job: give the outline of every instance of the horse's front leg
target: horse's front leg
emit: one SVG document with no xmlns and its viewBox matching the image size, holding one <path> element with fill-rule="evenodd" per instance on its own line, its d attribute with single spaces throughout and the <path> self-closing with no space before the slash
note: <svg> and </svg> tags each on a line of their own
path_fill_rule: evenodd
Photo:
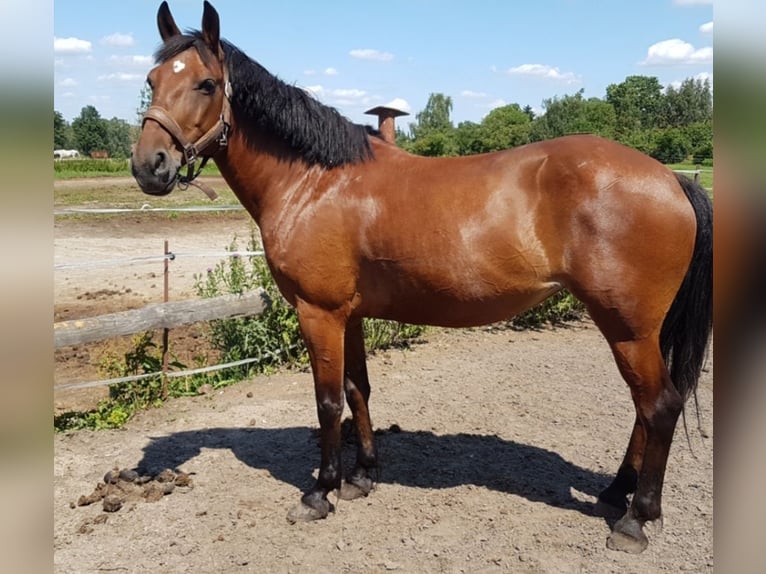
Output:
<svg viewBox="0 0 766 574">
<path fill-rule="evenodd" d="M 370 393 L 370 387 L 367 370 L 362 318 L 352 320 L 347 326 L 345 334 L 345 362 L 344 385 L 346 400 L 352 413 L 356 431 L 357 445 L 356 463 L 354 469 L 346 478 L 341 490 L 341 498 L 349 500 L 365 496 L 370 493 L 373 487 L 373 481 L 369 472 L 377 467 L 377 456 L 368 405 Z"/>
<path fill-rule="evenodd" d="M 321 459 L 318 477 L 314 486 L 302 497 L 301 502 L 288 513 L 288 522 L 308 521 L 325 518 L 333 508 L 327 498 L 329 492 L 340 489 L 342 476 L 341 459 L 341 416 L 343 408 L 344 348 L 345 316 L 338 312 L 330 312 L 299 300 L 297 307 L 301 332 L 309 354 L 313 375 L 320 432 Z"/>
</svg>

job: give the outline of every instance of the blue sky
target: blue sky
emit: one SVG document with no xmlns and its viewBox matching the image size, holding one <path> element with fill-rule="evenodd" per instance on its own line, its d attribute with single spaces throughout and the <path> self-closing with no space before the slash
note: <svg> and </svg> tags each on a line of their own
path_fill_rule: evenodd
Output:
<svg viewBox="0 0 766 574">
<path fill-rule="evenodd" d="M 431 92 L 440 92 L 453 98 L 452 122 L 479 121 L 494 107 L 515 102 L 542 112 L 542 100 L 583 90 L 586 97 L 604 97 L 607 86 L 635 74 L 656 76 L 665 87 L 689 77 L 713 77 L 713 0 L 473 0 L 310 1 L 213 0 L 221 20 L 221 34 L 284 81 L 312 90 L 320 101 L 333 106 L 354 122 L 375 124 L 377 120 L 363 111 L 401 97 L 409 106 L 412 115 L 398 120 L 404 128 L 425 105 Z M 140 91 L 160 40 L 155 23 L 159 0 L 56 0 L 54 6 L 54 108 L 71 122 L 85 105 L 94 105 L 105 118 L 117 117 L 135 123 Z M 200 28 L 203 0 L 168 0 L 172 12 L 180 28 Z"/>
</svg>

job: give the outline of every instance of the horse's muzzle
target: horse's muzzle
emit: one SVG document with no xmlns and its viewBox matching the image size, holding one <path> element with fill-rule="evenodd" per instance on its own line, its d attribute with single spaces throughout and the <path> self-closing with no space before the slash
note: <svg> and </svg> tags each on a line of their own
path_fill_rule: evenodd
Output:
<svg viewBox="0 0 766 574">
<path fill-rule="evenodd" d="M 180 165 L 166 151 L 158 150 L 148 156 L 140 157 L 132 156 L 131 161 L 131 171 L 138 184 L 144 193 L 159 196 L 170 194 L 177 181 Z"/>
</svg>

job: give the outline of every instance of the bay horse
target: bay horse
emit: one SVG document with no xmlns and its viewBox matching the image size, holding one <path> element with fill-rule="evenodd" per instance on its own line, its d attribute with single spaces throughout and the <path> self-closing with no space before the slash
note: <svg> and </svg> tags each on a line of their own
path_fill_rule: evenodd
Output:
<svg viewBox="0 0 766 574">
<path fill-rule="evenodd" d="M 565 288 L 583 302 L 610 348 L 635 403 L 635 421 L 624 458 L 612 483 L 600 494 L 597 509 L 621 514 L 607 540 L 608 548 L 637 553 L 647 548 L 644 524 L 661 519 L 661 491 L 670 447 L 678 417 L 697 386 L 712 326 L 712 208 L 704 190 L 646 155 L 617 143 L 589 135 L 572 135 L 493 153 L 455 158 L 426 158 L 412 155 L 381 139 L 368 127 L 354 124 L 301 89 L 284 83 L 221 36 L 218 12 L 205 1 L 201 31 L 180 32 L 165 1 L 156 15 L 162 41 L 147 79 L 153 95 L 132 158 L 132 172 L 144 193 L 165 196 L 179 183 L 192 183 L 196 163 L 212 157 L 229 186 L 259 226 L 267 263 L 283 296 L 295 307 L 311 364 L 320 432 L 321 459 L 317 481 L 288 514 L 289 521 L 324 519 L 333 508 L 327 494 L 337 490 L 344 500 L 370 494 L 378 460 L 368 405 L 370 395 L 361 318 L 368 317 L 448 327 L 468 327 L 506 320 Z M 344 479 L 341 467 L 341 418 L 345 400 L 350 407 L 358 440 L 355 466 Z"/>
</svg>

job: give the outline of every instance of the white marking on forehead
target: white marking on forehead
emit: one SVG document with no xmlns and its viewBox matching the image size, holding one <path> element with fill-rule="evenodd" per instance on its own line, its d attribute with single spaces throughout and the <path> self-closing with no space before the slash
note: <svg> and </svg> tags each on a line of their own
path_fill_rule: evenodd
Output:
<svg viewBox="0 0 766 574">
<path fill-rule="evenodd" d="M 175 60 L 173 63 L 173 70 L 176 74 L 177 73 L 181 72 L 186 66 L 186 65 L 183 61 L 179 60 Z"/>
</svg>

